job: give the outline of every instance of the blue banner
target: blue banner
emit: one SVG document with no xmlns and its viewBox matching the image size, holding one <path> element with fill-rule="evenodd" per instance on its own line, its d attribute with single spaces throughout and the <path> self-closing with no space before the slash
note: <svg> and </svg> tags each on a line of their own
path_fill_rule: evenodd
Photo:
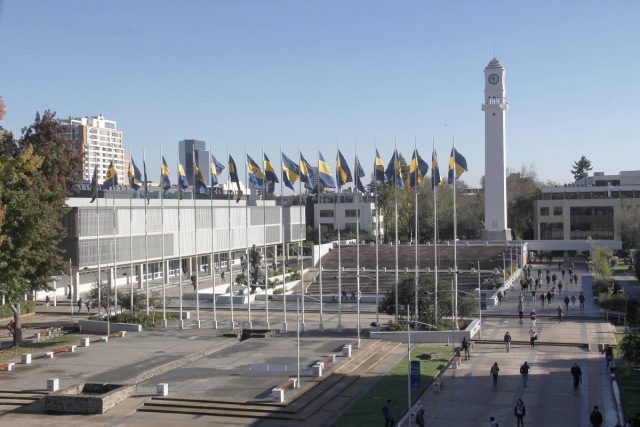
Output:
<svg viewBox="0 0 640 427">
<path fill-rule="evenodd" d="M 411 388 L 414 389 L 418 389 L 420 388 L 421 380 L 421 372 L 420 361 L 411 361 L 410 366 L 410 370 Z"/>
</svg>

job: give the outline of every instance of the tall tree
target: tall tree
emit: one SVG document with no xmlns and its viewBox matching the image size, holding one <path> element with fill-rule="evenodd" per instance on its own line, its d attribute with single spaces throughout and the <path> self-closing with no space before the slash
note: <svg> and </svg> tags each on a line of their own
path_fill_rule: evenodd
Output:
<svg viewBox="0 0 640 427">
<path fill-rule="evenodd" d="M 588 176 L 588 172 L 592 170 L 591 161 L 587 159 L 583 154 L 580 159 L 573 163 L 571 172 L 573 176 L 576 181 L 583 178 Z"/>
<path fill-rule="evenodd" d="M 524 165 L 519 173 L 510 173 L 507 177 L 508 224 L 512 231 L 514 239 L 532 239 L 534 234 L 534 203 L 540 192 L 542 186 L 538 181 L 537 175 L 533 167 L 526 168 Z"/>
<path fill-rule="evenodd" d="M 640 207 L 626 207 L 623 211 L 621 226 L 621 232 L 624 249 L 640 249 Z"/>
</svg>

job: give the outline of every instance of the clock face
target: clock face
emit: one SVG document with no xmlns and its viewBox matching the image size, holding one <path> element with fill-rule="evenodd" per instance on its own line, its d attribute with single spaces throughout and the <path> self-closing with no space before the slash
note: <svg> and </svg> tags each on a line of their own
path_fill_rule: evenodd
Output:
<svg viewBox="0 0 640 427">
<path fill-rule="evenodd" d="M 497 84 L 500 80 L 500 77 L 496 74 L 490 74 L 488 78 L 488 82 L 493 85 Z"/>
</svg>

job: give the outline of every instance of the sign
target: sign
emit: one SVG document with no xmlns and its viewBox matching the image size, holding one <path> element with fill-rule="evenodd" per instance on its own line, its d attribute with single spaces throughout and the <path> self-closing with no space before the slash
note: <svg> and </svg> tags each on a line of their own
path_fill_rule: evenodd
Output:
<svg viewBox="0 0 640 427">
<path fill-rule="evenodd" d="M 487 297 L 487 293 L 485 292 L 481 292 L 480 305 L 481 310 L 486 310 L 487 308 L 487 300 L 486 302 Z"/>
<path fill-rule="evenodd" d="M 411 388 L 414 389 L 418 389 L 420 388 L 421 380 L 421 376 L 420 361 L 411 361 L 410 364 L 410 374 Z"/>
</svg>

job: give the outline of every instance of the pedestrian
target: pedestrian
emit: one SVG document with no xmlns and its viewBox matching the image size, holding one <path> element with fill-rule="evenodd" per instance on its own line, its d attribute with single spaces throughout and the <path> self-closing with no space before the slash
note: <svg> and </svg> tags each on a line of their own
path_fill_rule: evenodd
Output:
<svg viewBox="0 0 640 427">
<path fill-rule="evenodd" d="M 578 297 L 580 304 L 580 310 L 583 311 L 584 311 L 585 305 L 585 299 L 586 299 L 583 292 L 580 292 L 579 299 Z"/>
<path fill-rule="evenodd" d="M 469 342 L 466 337 L 463 337 L 462 346 L 463 349 L 465 354 L 465 360 L 468 360 L 470 357 L 470 353 L 469 349 L 470 345 Z"/>
<path fill-rule="evenodd" d="M 569 307 L 570 299 L 567 294 L 567 296 L 565 296 L 564 300 L 565 306 L 565 310 L 568 311 Z"/>
<path fill-rule="evenodd" d="M 582 381 L 582 373 L 581 369 L 576 362 L 573 367 L 571 369 L 571 374 L 573 378 L 573 383 L 574 391 L 577 391 Z"/>
<path fill-rule="evenodd" d="M 516 418 L 517 423 L 517 427 L 524 427 L 524 418 L 526 413 L 526 409 L 522 399 L 518 399 L 514 409 L 514 414 Z"/>
<path fill-rule="evenodd" d="M 561 306 L 559 305 L 557 309 L 559 321 L 560 324 L 563 320 L 564 312 Z"/>
<path fill-rule="evenodd" d="M 530 342 L 531 348 L 535 348 L 535 342 L 537 339 L 537 332 L 534 326 L 532 325 L 529 330 Z"/>
<path fill-rule="evenodd" d="M 425 410 L 424 408 L 420 408 L 420 409 L 416 415 L 415 421 L 418 426 L 420 427 L 424 427 L 425 425 L 425 421 L 424 416 Z"/>
<path fill-rule="evenodd" d="M 574 281 L 577 286 L 578 284 L 578 274 L 576 273 L 574 273 Z"/>
<path fill-rule="evenodd" d="M 561 271 L 562 276 L 563 280 L 565 278 L 566 270 L 563 268 Z"/>
<path fill-rule="evenodd" d="M 393 410 L 392 400 L 388 399 L 386 404 L 383 408 L 382 411 L 385 421 L 385 427 L 393 427 L 394 425 Z"/>
<path fill-rule="evenodd" d="M 547 304 L 550 305 L 552 297 L 552 295 L 550 291 L 548 291 L 546 295 L 547 299 Z"/>
<path fill-rule="evenodd" d="M 535 328 L 537 316 L 535 309 L 532 309 L 530 313 L 530 317 L 533 328 L 534 326 Z"/>
<path fill-rule="evenodd" d="M 531 292 L 532 296 L 532 304 L 535 304 L 536 300 L 536 292 L 535 288 L 536 290 L 535 286 Z"/>
<path fill-rule="evenodd" d="M 496 422 L 495 417 L 491 416 L 489 420 L 490 422 L 490 427 L 499 427 L 499 424 Z"/>
<path fill-rule="evenodd" d="M 223 270 L 221 273 L 221 279 L 223 282 L 225 277 L 225 273 Z"/>
<path fill-rule="evenodd" d="M 511 340 L 512 340 L 510 333 L 507 331 L 504 336 L 504 340 L 506 352 L 508 353 L 510 349 Z"/>
<path fill-rule="evenodd" d="M 490 375 L 492 376 L 492 380 L 493 388 L 497 388 L 498 380 L 499 368 L 497 362 L 496 363 L 495 361 L 490 370 Z"/>
<path fill-rule="evenodd" d="M 546 276 L 546 281 L 548 287 L 550 284 L 551 278 L 549 272 L 550 271 L 547 271 Z"/>
<path fill-rule="evenodd" d="M 573 295 L 572 294 L 571 299 L 572 308 L 575 309 L 576 299 L 575 295 Z"/>
<path fill-rule="evenodd" d="M 558 286 L 559 293 L 561 296 L 563 285 L 562 281 L 559 281 Z"/>
<path fill-rule="evenodd" d="M 90 313 L 91 303 L 91 302 L 88 298 L 85 302 L 86 310 L 87 308 L 87 313 Z"/>
<path fill-rule="evenodd" d="M 546 307 L 545 306 L 545 302 L 546 300 L 545 295 L 543 292 L 540 296 L 540 299 L 542 308 Z"/>
<path fill-rule="evenodd" d="M 356 301 L 356 298 L 355 291 L 351 291 L 351 301 Z"/>
<path fill-rule="evenodd" d="M 526 360 L 522 366 L 521 364 L 520 371 L 521 376 L 522 374 L 523 383 L 523 387 L 527 389 L 528 377 L 530 367 L 527 362 Z"/>
<path fill-rule="evenodd" d="M 14 320 L 10 320 L 8 324 L 7 323 L 7 328 L 9 335 L 9 337 L 13 337 L 15 333 L 15 329 L 16 325 Z"/>
<path fill-rule="evenodd" d="M 83 304 L 83 299 L 81 298 L 77 301 L 78 311 L 79 313 L 81 309 Z"/>
<path fill-rule="evenodd" d="M 523 317 L 523 305 L 521 301 L 518 306 L 518 313 L 520 321 L 520 323 L 522 323 Z"/>
<path fill-rule="evenodd" d="M 603 417 L 599 410 L 598 406 L 594 406 L 594 407 L 590 415 L 590 422 L 592 427 L 599 427 L 602 425 L 603 421 Z"/>
<path fill-rule="evenodd" d="M 601 354 L 605 355 L 606 362 L 606 366 L 609 367 L 609 365 L 613 360 L 613 349 L 609 344 L 605 344 L 603 349 L 601 352 Z"/>
<path fill-rule="evenodd" d="M 555 273 L 552 276 L 552 282 L 555 286 L 557 279 L 557 277 Z"/>
<path fill-rule="evenodd" d="M 46 307 L 49 307 L 50 305 L 50 299 L 49 295 L 46 295 L 45 301 L 46 305 Z"/>
<path fill-rule="evenodd" d="M 503 297 L 502 291 L 498 291 L 497 295 L 498 301 L 498 306 L 501 306 L 502 305 L 502 301 Z"/>
</svg>

